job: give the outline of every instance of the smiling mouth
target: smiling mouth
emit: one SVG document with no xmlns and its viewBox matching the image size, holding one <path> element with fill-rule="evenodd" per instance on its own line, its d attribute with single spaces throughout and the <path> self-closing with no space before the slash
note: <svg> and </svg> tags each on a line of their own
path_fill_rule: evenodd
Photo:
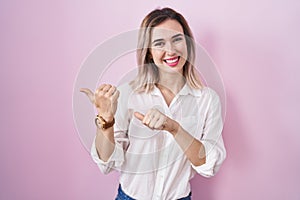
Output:
<svg viewBox="0 0 300 200">
<path fill-rule="evenodd" d="M 167 65 L 172 67 L 176 66 L 179 62 L 180 56 L 176 56 L 178 57 L 168 58 L 170 59 L 164 59 L 164 61 Z"/>
</svg>

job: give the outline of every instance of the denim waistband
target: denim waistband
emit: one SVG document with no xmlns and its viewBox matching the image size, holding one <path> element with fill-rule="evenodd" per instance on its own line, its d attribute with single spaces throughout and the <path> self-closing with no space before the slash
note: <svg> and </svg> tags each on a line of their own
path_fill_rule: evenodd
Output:
<svg viewBox="0 0 300 200">
<path fill-rule="evenodd" d="M 127 195 L 122 189 L 120 184 L 119 183 L 118 194 L 115 200 L 135 200 L 135 199 Z M 187 197 L 184 197 L 177 200 L 191 200 L 191 191 Z"/>
<path fill-rule="evenodd" d="M 125 193 L 122 189 L 120 183 L 119 185 L 117 198 L 114 200 L 136 200 L 132 198 Z"/>
</svg>

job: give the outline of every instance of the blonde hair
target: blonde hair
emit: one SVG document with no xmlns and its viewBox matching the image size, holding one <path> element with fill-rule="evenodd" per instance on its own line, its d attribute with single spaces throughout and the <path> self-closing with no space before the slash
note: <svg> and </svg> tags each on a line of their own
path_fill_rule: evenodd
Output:
<svg viewBox="0 0 300 200">
<path fill-rule="evenodd" d="M 129 83 L 134 89 L 140 92 L 149 92 L 153 90 L 154 86 L 159 80 L 159 74 L 158 67 L 154 63 L 151 55 L 150 48 L 151 32 L 154 27 L 169 19 L 175 20 L 180 23 L 183 29 L 186 40 L 187 46 L 188 55 L 186 59 L 187 60 L 183 68 L 183 75 L 190 87 L 195 88 L 201 88 L 202 84 L 199 78 L 195 72 L 194 66 L 195 56 L 195 45 L 192 33 L 185 18 L 179 13 L 170 8 L 163 8 L 154 10 L 147 15 L 143 20 L 141 24 L 138 38 L 137 57 L 137 62 L 139 67 L 137 77 Z"/>
</svg>

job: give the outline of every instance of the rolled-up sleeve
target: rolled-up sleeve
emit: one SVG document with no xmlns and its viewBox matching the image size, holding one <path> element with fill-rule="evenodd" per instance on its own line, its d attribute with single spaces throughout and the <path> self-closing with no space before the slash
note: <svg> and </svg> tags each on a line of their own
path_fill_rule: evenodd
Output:
<svg viewBox="0 0 300 200">
<path fill-rule="evenodd" d="M 118 87 L 118 89 L 120 91 L 120 95 L 118 101 L 118 105 L 117 110 L 115 116 L 114 135 L 115 143 L 115 147 L 113 152 L 107 161 L 103 161 L 98 155 L 95 143 L 95 138 L 92 145 L 90 155 L 91 153 L 92 158 L 99 168 L 102 173 L 107 174 L 113 170 L 114 169 L 115 169 L 119 170 L 124 162 L 124 154 L 129 145 L 129 141 L 127 133 L 130 119 L 130 115 L 128 110 L 127 107 L 128 98 L 130 90 L 128 89 L 129 85 L 125 85 Z"/>
<path fill-rule="evenodd" d="M 222 136 L 223 124 L 222 116 L 221 105 L 219 97 L 216 92 L 210 89 L 209 91 L 210 101 L 206 118 L 201 139 L 200 140 L 204 146 L 206 154 L 206 163 L 200 166 L 196 166 L 192 165 L 192 166 L 196 171 L 198 173 L 205 177 L 212 177 L 217 173 L 226 157 L 226 150 L 224 145 Z"/>
</svg>

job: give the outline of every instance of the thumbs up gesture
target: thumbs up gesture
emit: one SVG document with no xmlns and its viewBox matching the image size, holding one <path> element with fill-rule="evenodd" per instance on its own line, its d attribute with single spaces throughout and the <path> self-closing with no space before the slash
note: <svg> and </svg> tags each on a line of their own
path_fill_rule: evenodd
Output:
<svg viewBox="0 0 300 200">
<path fill-rule="evenodd" d="M 167 130 L 168 121 L 170 121 L 170 119 L 165 115 L 158 110 L 153 108 L 154 109 L 150 109 L 145 115 L 141 113 L 137 112 L 134 112 L 134 116 L 142 122 L 143 124 L 151 129 L 158 130 Z"/>
<path fill-rule="evenodd" d="M 103 117 L 105 121 L 109 122 L 113 120 L 115 114 L 117 109 L 117 105 L 119 96 L 119 91 L 115 88 L 117 87 L 107 84 L 101 84 L 96 90 L 94 94 L 90 89 L 86 88 L 81 88 L 80 91 L 86 94 L 89 99 L 96 107 L 99 115 Z"/>
</svg>

